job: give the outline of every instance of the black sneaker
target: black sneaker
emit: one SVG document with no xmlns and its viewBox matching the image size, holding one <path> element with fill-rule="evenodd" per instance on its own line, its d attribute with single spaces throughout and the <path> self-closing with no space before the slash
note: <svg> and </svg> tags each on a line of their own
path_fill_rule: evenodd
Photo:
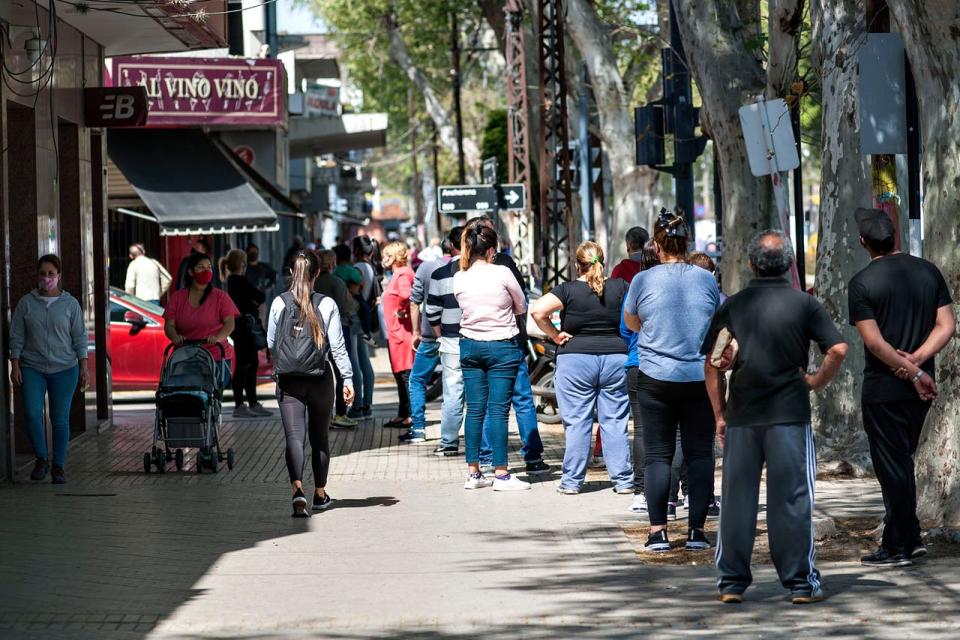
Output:
<svg viewBox="0 0 960 640">
<path fill-rule="evenodd" d="M 715 498 L 708 507 L 707 516 L 715 518 L 720 516 L 720 504 L 719 499 Z"/>
<path fill-rule="evenodd" d="M 865 566 L 886 567 L 903 567 L 912 565 L 912 561 L 899 550 L 893 551 L 881 546 L 877 551 L 861 558 L 861 564 Z"/>
<path fill-rule="evenodd" d="M 526 473 L 537 475 L 551 473 L 552 467 L 541 459 L 541 460 L 526 463 Z"/>
<path fill-rule="evenodd" d="M 688 537 L 685 546 L 685 550 L 698 551 L 710 549 L 711 545 L 703 530 L 690 529 L 688 532 Z"/>
<path fill-rule="evenodd" d="M 302 490 L 298 488 L 294 494 L 292 500 L 292 504 L 293 510 L 292 517 L 297 518 L 305 518 L 309 517 L 309 513 L 307 510 L 307 500 Z"/>
<path fill-rule="evenodd" d="M 314 494 L 313 500 L 312 511 L 324 511 L 331 507 L 333 502 L 328 493 L 325 492 L 323 497 L 321 498 Z"/>
<path fill-rule="evenodd" d="M 30 479 L 35 482 L 43 481 L 49 471 L 49 465 L 46 460 L 37 458 L 35 462 L 35 466 L 30 475 Z"/>
<path fill-rule="evenodd" d="M 435 456 L 442 457 L 454 457 L 459 455 L 459 450 L 457 446 L 438 446 L 433 452 Z"/>
<path fill-rule="evenodd" d="M 66 482 L 64 471 L 63 467 L 57 465 L 53 465 L 51 472 L 51 479 L 53 484 L 65 484 Z"/>
<path fill-rule="evenodd" d="M 406 443 L 415 444 L 426 442 L 425 433 L 418 433 L 411 430 L 402 434 L 398 437 L 398 441 L 402 443 Z"/>
<path fill-rule="evenodd" d="M 677 503 L 669 502 L 667 508 L 667 520 L 677 520 Z"/>
<path fill-rule="evenodd" d="M 659 553 L 670 551 L 670 544 L 666 530 L 661 530 L 657 532 L 650 534 L 646 543 L 644 546 L 644 550 L 648 552 Z"/>
</svg>

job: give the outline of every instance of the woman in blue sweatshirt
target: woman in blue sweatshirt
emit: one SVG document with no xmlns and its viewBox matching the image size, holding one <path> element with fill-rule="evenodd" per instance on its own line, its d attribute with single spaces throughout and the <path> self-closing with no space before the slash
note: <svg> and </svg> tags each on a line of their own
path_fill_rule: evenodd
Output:
<svg viewBox="0 0 960 640">
<path fill-rule="evenodd" d="M 10 337 L 11 378 L 14 385 L 21 388 L 28 434 L 37 459 L 30 479 L 41 482 L 50 471 L 54 484 L 65 483 L 64 466 L 70 431 L 69 419 L 72 400 L 79 381 L 82 388 L 87 386 L 87 332 L 80 303 L 61 288 L 61 261 L 56 255 L 44 255 L 38 262 L 38 287 L 21 298 L 14 311 Z M 43 419 L 45 399 L 48 395 L 53 433 L 53 457 L 51 470 Z"/>
</svg>

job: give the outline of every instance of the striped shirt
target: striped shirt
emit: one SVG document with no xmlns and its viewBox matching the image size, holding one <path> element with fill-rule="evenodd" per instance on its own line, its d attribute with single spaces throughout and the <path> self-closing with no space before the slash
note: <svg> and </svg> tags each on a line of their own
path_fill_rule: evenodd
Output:
<svg viewBox="0 0 960 640">
<path fill-rule="evenodd" d="M 441 326 L 441 338 L 459 338 L 462 313 L 454 293 L 453 275 L 459 270 L 459 260 L 455 259 L 433 271 L 429 282 L 425 308 L 426 317 L 432 327 Z"/>
</svg>

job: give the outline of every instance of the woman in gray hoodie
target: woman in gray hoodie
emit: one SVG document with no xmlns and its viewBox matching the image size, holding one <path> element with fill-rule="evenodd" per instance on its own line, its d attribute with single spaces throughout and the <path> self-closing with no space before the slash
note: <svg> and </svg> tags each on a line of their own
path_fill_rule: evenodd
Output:
<svg viewBox="0 0 960 640">
<path fill-rule="evenodd" d="M 41 482 L 50 470 L 53 484 L 65 483 L 64 466 L 70 431 L 69 419 L 72 400 L 79 381 L 82 388 L 87 387 L 87 332 L 80 303 L 61 288 L 61 261 L 56 255 L 45 255 L 38 260 L 38 288 L 21 298 L 14 311 L 10 339 L 11 375 L 13 384 L 21 388 L 28 433 L 37 459 L 30 479 Z M 45 398 L 48 394 L 53 434 L 53 457 L 51 470 L 43 418 Z"/>
</svg>

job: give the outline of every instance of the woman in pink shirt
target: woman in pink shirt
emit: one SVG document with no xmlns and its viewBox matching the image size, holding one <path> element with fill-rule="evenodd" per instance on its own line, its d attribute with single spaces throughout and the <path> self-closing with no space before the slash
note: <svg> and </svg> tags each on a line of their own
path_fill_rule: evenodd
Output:
<svg viewBox="0 0 960 640">
<path fill-rule="evenodd" d="M 224 371 L 224 387 L 228 385 L 233 359 L 233 351 L 227 341 L 234 329 L 239 312 L 232 300 L 225 291 L 212 287 L 213 269 L 211 260 L 207 255 L 196 253 L 190 256 L 185 273 L 186 287 L 175 292 L 171 295 L 164 314 L 166 336 L 176 345 L 180 346 L 187 340 L 203 340 L 216 361 L 221 360 L 221 350 L 215 346 L 219 343 L 223 347 Z"/>
<path fill-rule="evenodd" d="M 493 486 L 495 491 L 529 490 L 530 484 L 508 474 L 507 463 L 507 424 L 510 404 L 522 354 L 514 340 L 519 330 L 514 316 L 525 313 L 526 305 L 524 295 L 511 271 L 506 267 L 491 264 L 498 246 L 498 235 L 490 225 L 475 222 L 467 225 L 462 235 L 460 269 L 453 277 L 454 294 L 462 312 L 460 350 L 467 408 L 465 427 L 465 443 L 468 474 L 464 489 L 477 489 Z M 481 440 L 485 419 L 489 430 L 487 436 L 493 451 L 494 479 L 490 480 L 481 474 L 479 465 Z"/>
<path fill-rule="evenodd" d="M 391 242 L 382 249 L 382 262 L 384 269 L 392 270 L 392 276 L 382 296 L 382 304 L 386 329 L 391 367 L 398 387 L 399 401 L 398 416 L 383 425 L 389 428 L 402 428 L 409 427 L 412 421 L 408 385 L 414 357 L 413 332 L 410 314 L 410 299 L 415 273 L 410 266 L 407 246 L 401 242 Z"/>
</svg>

